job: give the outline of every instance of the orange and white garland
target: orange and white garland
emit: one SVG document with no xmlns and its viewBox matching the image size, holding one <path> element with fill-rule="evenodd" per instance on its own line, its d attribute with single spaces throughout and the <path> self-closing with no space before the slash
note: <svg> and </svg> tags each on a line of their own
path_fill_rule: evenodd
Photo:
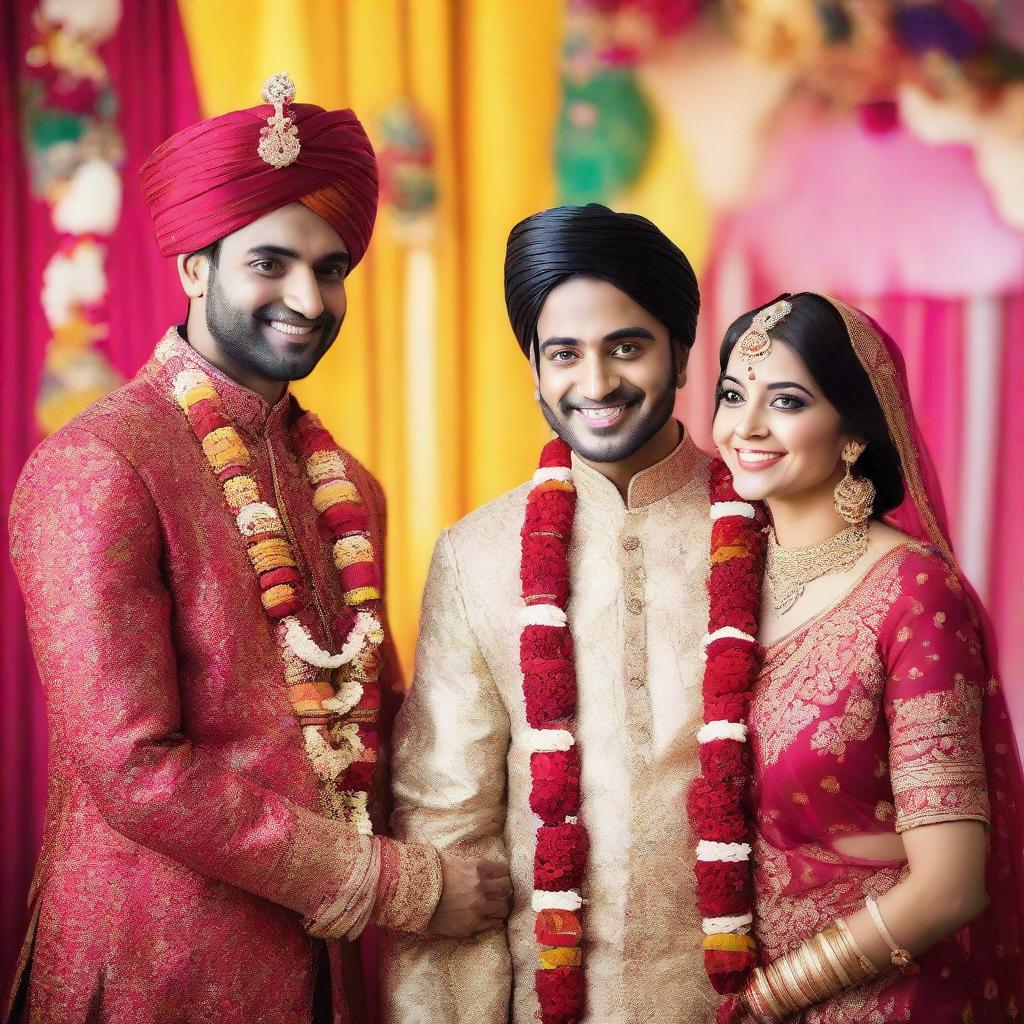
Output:
<svg viewBox="0 0 1024 1024">
<path fill-rule="evenodd" d="M 323 810 L 333 817 L 352 822 L 364 835 L 373 832 L 367 804 L 378 753 L 379 677 L 384 634 L 379 612 L 381 582 L 369 531 L 368 515 L 355 485 L 348 479 L 343 455 L 314 414 L 302 413 L 292 427 L 292 436 L 313 493 L 312 498 L 322 534 L 331 541 L 333 560 L 343 586 L 345 607 L 334 623 L 333 638 L 344 638 L 336 655 L 320 648 L 306 623 L 310 604 L 288 532 L 277 509 L 261 494 L 251 455 L 241 435 L 228 418 L 211 377 L 197 368 L 182 368 L 173 377 L 172 388 L 220 484 L 257 578 L 265 611 L 275 626 L 290 701 L 301 726 L 306 750 L 319 783 Z M 158 348 L 158 358 L 168 360 L 174 345 Z"/>
</svg>

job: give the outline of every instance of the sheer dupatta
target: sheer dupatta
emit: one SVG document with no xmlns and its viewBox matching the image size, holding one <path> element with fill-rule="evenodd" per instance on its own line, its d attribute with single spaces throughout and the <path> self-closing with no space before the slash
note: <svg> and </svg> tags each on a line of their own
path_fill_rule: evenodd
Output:
<svg viewBox="0 0 1024 1024">
<path fill-rule="evenodd" d="M 975 1022 L 1003 1022 L 1015 1019 L 1024 1009 L 1024 959 L 1021 952 L 1021 929 L 1024 924 L 1024 837 L 1019 814 L 1024 808 L 1024 781 L 1006 700 L 998 680 L 996 644 L 990 620 L 977 595 L 954 561 L 940 485 L 912 411 L 903 357 L 893 340 L 866 314 L 833 297 L 821 295 L 842 316 L 854 349 L 878 398 L 901 461 L 905 491 L 904 501 L 884 518 L 891 525 L 932 548 L 947 561 L 962 583 L 982 644 L 988 682 L 983 701 L 982 735 L 991 808 L 987 886 L 990 908 L 970 926 L 973 1018 Z"/>
</svg>

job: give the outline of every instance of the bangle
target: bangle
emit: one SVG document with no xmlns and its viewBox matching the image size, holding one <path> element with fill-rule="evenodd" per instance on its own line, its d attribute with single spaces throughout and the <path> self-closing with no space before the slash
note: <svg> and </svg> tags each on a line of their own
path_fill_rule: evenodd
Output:
<svg viewBox="0 0 1024 1024">
<path fill-rule="evenodd" d="M 802 946 L 805 965 L 812 981 L 816 987 L 816 1001 L 823 1001 L 836 991 L 836 986 L 829 975 L 818 951 L 815 936 Z"/>
<path fill-rule="evenodd" d="M 784 1016 L 790 1015 L 799 1012 L 800 1005 L 796 997 L 784 980 L 782 973 L 782 963 L 783 957 L 769 965 L 766 971 L 766 981 Z"/>
<path fill-rule="evenodd" d="M 769 996 L 763 970 L 756 967 L 751 974 L 749 983 L 743 994 L 748 1010 L 761 1021 L 768 1021 L 774 1024 L 782 1021 L 783 1015 L 781 1011 Z"/>
<path fill-rule="evenodd" d="M 845 920 L 840 918 L 834 922 L 837 931 L 846 945 L 849 955 L 859 968 L 860 977 L 854 978 L 855 984 L 879 974 L 878 968 L 864 955 Z"/>
<path fill-rule="evenodd" d="M 836 945 L 837 930 L 831 926 L 816 935 L 819 945 L 841 988 L 851 987 L 854 982 L 844 967 L 842 957 Z"/>
<path fill-rule="evenodd" d="M 789 996 L 793 1005 L 793 1013 L 814 1002 L 813 995 L 809 997 L 801 986 L 796 971 L 792 954 L 787 954 L 778 961 L 780 976 L 787 983 Z"/>
<path fill-rule="evenodd" d="M 913 968 L 912 954 L 907 949 L 899 946 L 886 926 L 876 901 L 870 896 L 866 898 L 865 904 L 871 918 L 883 939 L 890 949 L 890 959 L 893 965 L 902 973 L 910 973 Z"/>
</svg>

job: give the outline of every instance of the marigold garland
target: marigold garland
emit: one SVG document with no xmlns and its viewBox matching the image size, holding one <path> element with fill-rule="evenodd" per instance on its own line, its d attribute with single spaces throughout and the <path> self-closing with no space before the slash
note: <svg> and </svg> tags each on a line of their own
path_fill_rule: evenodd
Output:
<svg viewBox="0 0 1024 1024">
<path fill-rule="evenodd" d="M 524 605 L 520 652 L 524 701 L 532 744 L 530 807 L 541 820 L 535 848 L 533 905 L 539 965 L 535 980 L 542 1024 L 577 1024 L 585 1010 L 580 891 L 586 867 L 588 841 L 585 827 L 577 821 L 581 801 L 579 752 L 573 734 L 577 694 L 572 638 L 566 612 L 570 590 L 568 550 L 577 499 L 571 476 L 571 449 L 557 438 L 544 447 L 528 498 L 522 533 L 521 583 Z M 698 908 L 703 919 L 705 967 L 716 992 L 737 993 L 757 960 L 756 945 L 750 933 L 753 895 L 747 809 L 750 769 L 745 720 L 761 663 L 756 639 L 765 548 L 763 510 L 738 498 L 725 464 L 716 459 L 709 472 L 712 522 L 709 631 L 705 639 L 704 725 L 699 734 L 701 774 L 691 787 L 687 809 L 699 840 L 696 869 Z M 737 1021 L 740 1006 L 732 996 L 719 1006 L 719 1022 Z"/>
<path fill-rule="evenodd" d="M 380 650 L 384 637 L 379 614 L 380 577 L 370 537 L 368 515 L 355 486 L 347 477 L 343 454 L 313 413 L 302 413 L 291 427 L 293 442 L 313 491 L 312 500 L 321 534 L 330 546 L 344 595 L 345 608 L 334 620 L 331 639 L 341 650 L 336 656 L 318 647 L 307 624 L 310 603 L 285 526 L 276 508 L 263 496 L 252 469 L 253 459 L 240 433 L 230 421 L 211 377 L 178 359 L 182 367 L 173 376 L 172 389 L 223 489 L 225 502 L 235 518 L 261 592 L 262 605 L 274 625 L 283 661 L 289 699 L 302 729 L 306 751 L 320 786 L 321 803 L 328 815 L 352 822 L 364 835 L 373 832 L 367 805 L 379 749 L 378 735 Z M 177 340 L 168 336 L 156 352 L 165 365 L 176 357 Z"/>
</svg>

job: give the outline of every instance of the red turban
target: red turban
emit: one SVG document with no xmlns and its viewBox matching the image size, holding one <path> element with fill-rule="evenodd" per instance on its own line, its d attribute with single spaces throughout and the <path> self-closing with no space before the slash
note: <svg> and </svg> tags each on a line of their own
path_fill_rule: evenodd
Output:
<svg viewBox="0 0 1024 1024">
<path fill-rule="evenodd" d="M 283 110 L 297 128 L 300 151 L 295 162 L 275 168 L 258 154 L 261 133 L 275 107 L 266 104 L 205 120 L 173 134 L 152 153 L 140 171 L 142 193 L 154 222 L 159 247 L 164 256 L 192 253 L 291 202 L 301 202 L 331 225 L 344 240 L 354 267 L 366 252 L 375 220 L 378 198 L 377 164 L 372 147 L 359 120 L 351 110 L 326 111 L 317 105 L 289 103 Z"/>
</svg>

